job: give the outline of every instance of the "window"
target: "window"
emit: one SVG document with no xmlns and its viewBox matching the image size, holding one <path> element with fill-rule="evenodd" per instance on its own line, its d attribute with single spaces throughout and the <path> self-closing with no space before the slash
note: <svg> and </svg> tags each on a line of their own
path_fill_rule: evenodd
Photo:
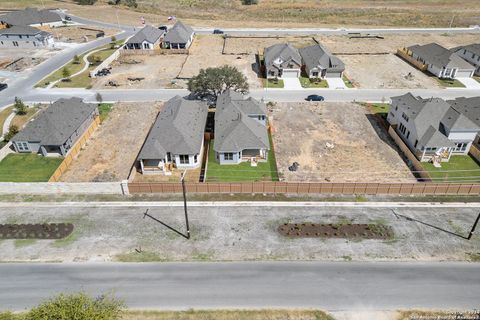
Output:
<svg viewBox="0 0 480 320">
<path fill-rule="evenodd" d="M 224 153 L 224 160 L 233 160 L 233 153 Z"/>
<path fill-rule="evenodd" d="M 263 115 L 259 115 L 258 118 L 258 120 L 265 120 L 265 116 Z"/>
<path fill-rule="evenodd" d="M 318 77 L 318 74 L 320 73 L 316 72 L 312 72 L 312 76 L 314 77 Z"/>
<path fill-rule="evenodd" d="M 418 140 L 415 140 L 414 148 L 416 148 L 418 143 Z"/>
<path fill-rule="evenodd" d="M 467 147 L 468 143 L 462 142 L 458 143 L 455 143 L 455 147 L 453 151 L 456 152 L 465 152 Z"/>
<path fill-rule="evenodd" d="M 406 139 L 407 138 L 408 140 L 410 133 L 410 131 L 407 131 Z"/>
<path fill-rule="evenodd" d="M 14 46 L 18 47 L 19 46 L 17 41 L 14 41 L 12 42 Z"/>
<path fill-rule="evenodd" d="M 475 58 L 475 55 L 476 54 L 472 53 L 472 59 Z"/>
<path fill-rule="evenodd" d="M 194 156 L 194 163 L 197 163 L 198 161 L 198 157 L 196 153 Z"/>
<path fill-rule="evenodd" d="M 396 106 L 395 109 L 396 112 L 398 110 L 398 106 Z"/>
<path fill-rule="evenodd" d="M 19 39 L 22 39 L 22 35 L 19 35 Z"/>
<path fill-rule="evenodd" d="M 189 155 L 179 155 L 180 160 L 180 164 L 189 164 Z"/>
<path fill-rule="evenodd" d="M 408 122 L 409 118 L 405 113 L 402 113 L 402 118 L 406 121 Z"/>
<path fill-rule="evenodd" d="M 26 142 L 17 142 L 16 144 L 19 151 L 28 151 L 29 149 L 28 143 Z"/>
<path fill-rule="evenodd" d="M 399 128 L 400 132 L 404 135 L 405 135 L 406 129 L 406 127 L 401 123 L 400 122 Z"/>
</svg>

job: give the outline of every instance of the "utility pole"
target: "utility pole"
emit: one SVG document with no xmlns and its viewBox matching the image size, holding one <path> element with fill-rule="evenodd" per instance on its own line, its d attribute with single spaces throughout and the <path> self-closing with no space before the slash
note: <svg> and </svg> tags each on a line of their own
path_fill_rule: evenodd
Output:
<svg viewBox="0 0 480 320">
<path fill-rule="evenodd" d="M 186 170 L 182 173 L 181 177 L 182 189 L 183 193 L 184 205 L 184 209 L 186 225 L 187 235 L 187 239 L 190 239 L 190 232 L 188 216 L 187 207 L 186 191 L 185 180 Z"/>
<path fill-rule="evenodd" d="M 467 239 L 470 240 L 473 235 L 473 234 L 480 219 L 480 213 L 479 213 L 476 219 L 468 236 Z"/>
</svg>

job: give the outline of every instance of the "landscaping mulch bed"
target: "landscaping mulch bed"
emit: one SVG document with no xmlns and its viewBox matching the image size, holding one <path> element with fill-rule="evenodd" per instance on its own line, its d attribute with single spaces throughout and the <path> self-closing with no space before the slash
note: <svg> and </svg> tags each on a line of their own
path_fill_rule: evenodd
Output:
<svg viewBox="0 0 480 320">
<path fill-rule="evenodd" d="M 49 224 L 0 224 L 0 239 L 61 239 L 66 237 L 72 233 L 74 228 L 73 224 L 69 223 L 51 223 Z"/>
<path fill-rule="evenodd" d="M 284 236 L 294 238 L 314 237 L 323 238 L 350 238 L 373 239 L 388 239 L 393 238 L 393 231 L 390 226 L 386 226 L 374 224 L 342 224 L 344 225 L 328 224 L 302 223 L 286 223 L 278 226 L 278 232 Z"/>
</svg>

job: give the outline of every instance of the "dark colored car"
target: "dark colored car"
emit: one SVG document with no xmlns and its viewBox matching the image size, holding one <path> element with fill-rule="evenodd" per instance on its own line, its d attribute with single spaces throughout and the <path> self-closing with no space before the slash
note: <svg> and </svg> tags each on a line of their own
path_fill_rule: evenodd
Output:
<svg viewBox="0 0 480 320">
<path fill-rule="evenodd" d="M 0 83 L 0 91 L 1 91 L 7 88 L 9 86 L 5 83 Z"/>
<path fill-rule="evenodd" d="M 309 101 L 323 101 L 325 100 L 323 96 L 317 95 L 310 95 L 304 100 Z"/>
<path fill-rule="evenodd" d="M 169 28 L 165 25 L 161 25 L 163 26 L 160 26 L 157 28 L 166 32 L 168 29 Z"/>
<path fill-rule="evenodd" d="M 67 21 L 71 21 L 73 19 L 69 16 L 65 16 L 65 18 L 63 18 Z"/>
<path fill-rule="evenodd" d="M 219 29 L 214 29 L 213 32 L 213 34 L 224 34 L 224 31 L 223 31 Z"/>
</svg>

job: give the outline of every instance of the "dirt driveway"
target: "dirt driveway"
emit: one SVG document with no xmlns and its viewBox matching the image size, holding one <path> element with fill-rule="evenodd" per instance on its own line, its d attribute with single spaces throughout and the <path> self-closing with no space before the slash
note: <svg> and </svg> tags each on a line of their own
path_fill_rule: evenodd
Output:
<svg viewBox="0 0 480 320">
<path fill-rule="evenodd" d="M 361 88 L 441 88 L 438 82 L 433 78 L 428 76 L 393 54 L 385 55 L 341 55 L 337 56 L 346 64 L 346 74 L 356 87 Z"/>
<path fill-rule="evenodd" d="M 409 169 L 396 150 L 396 146 L 388 138 L 388 133 L 378 125 L 366 109 L 362 106 L 352 103 L 284 103 L 275 105 L 271 114 L 273 118 L 272 122 L 274 131 L 273 136 L 278 169 L 283 177 L 288 181 L 373 182 L 411 182 L 415 180 Z M 299 163 L 299 170 L 291 173 L 287 168 L 295 161 Z"/>
<path fill-rule="evenodd" d="M 114 105 L 113 109 L 107 118 L 97 130 L 77 157 L 73 162 L 65 174 L 61 176 L 61 181 L 70 182 L 113 181 L 119 181 L 127 178 L 131 168 L 148 132 L 163 104 L 161 103 L 142 104 L 126 103 L 120 103 Z"/>
</svg>

